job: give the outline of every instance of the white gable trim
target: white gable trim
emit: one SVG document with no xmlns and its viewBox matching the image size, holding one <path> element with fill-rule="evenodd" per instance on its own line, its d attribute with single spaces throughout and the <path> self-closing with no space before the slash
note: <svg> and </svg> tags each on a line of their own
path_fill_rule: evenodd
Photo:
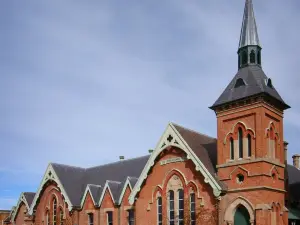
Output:
<svg viewBox="0 0 300 225">
<path fill-rule="evenodd" d="M 213 193 L 217 198 L 221 193 L 222 188 L 220 186 L 213 176 L 210 173 L 201 161 L 195 154 L 191 148 L 188 145 L 183 138 L 176 129 L 172 123 L 169 123 L 165 131 L 159 141 L 155 149 L 151 155 L 142 172 L 134 188 L 133 189 L 129 198 L 129 204 L 133 204 L 135 200 L 135 197 L 140 190 L 143 182 L 147 177 L 150 169 L 154 164 L 155 160 L 162 151 L 166 148 L 170 146 L 174 146 L 179 148 L 184 151 L 187 155 L 187 159 L 192 160 L 196 167 L 195 169 L 201 173 L 205 177 L 204 182 L 209 184 L 213 189 Z"/>
<path fill-rule="evenodd" d="M 30 208 L 30 206 L 28 204 L 28 203 L 25 197 L 24 192 L 22 192 L 19 198 L 17 205 L 12 213 L 11 220 L 15 225 L 14 221 L 18 211 L 19 211 L 19 206 L 20 208 L 22 201 L 25 205 L 28 212 Z"/>
<path fill-rule="evenodd" d="M 126 191 L 128 185 L 130 189 L 130 191 L 132 191 L 132 187 L 130 183 L 130 177 L 127 177 L 126 181 L 124 185 L 118 201 L 118 204 L 121 205 L 122 201 Z"/>
<path fill-rule="evenodd" d="M 68 204 L 68 210 L 71 211 L 73 207 L 73 206 L 64 188 L 51 164 L 52 163 L 50 163 L 47 168 L 43 178 L 41 182 L 38 190 L 36 193 L 29 211 L 29 213 L 31 216 L 34 212 L 34 207 L 36 206 L 38 198 L 40 197 L 42 191 L 45 184 L 50 180 L 55 181 L 58 187 L 61 191 L 61 193 L 65 200 Z"/>
<path fill-rule="evenodd" d="M 90 195 L 92 199 L 95 206 L 97 206 L 97 204 L 94 198 L 90 189 L 90 186 L 93 185 L 91 186 L 96 186 L 100 188 L 101 188 L 101 185 L 95 185 L 91 184 L 87 184 L 87 186 L 83 195 L 81 202 L 81 208 L 83 208 L 84 203 L 88 193 L 90 193 Z"/>
<path fill-rule="evenodd" d="M 116 203 L 114 197 L 115 196 L 113 196 L 108 183 L 111 182 L 119 183 L 121 182 L 111 181 L 107 180 L 103 189 L 99 202 L 99 206 L 101 206 L 101 204 L 104 198 L 106 191 L 107 188 L 112 199 L 114 204 Z"/>
</svg>

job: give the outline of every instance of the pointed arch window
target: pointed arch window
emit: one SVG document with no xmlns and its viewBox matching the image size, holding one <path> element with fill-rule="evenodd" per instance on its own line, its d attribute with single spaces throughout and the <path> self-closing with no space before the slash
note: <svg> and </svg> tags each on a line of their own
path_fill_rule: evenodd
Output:
<svg viewBox="0 0 300 225">
<path fill-rule="evenodd" d="M 247 136 L 248 150 L 248 157 L 251 157 L 252 153 L 252 149 L 251 136 L 249 133 Z"/>
<path fill-rule="evenodd" d="M 257 53 L 257 62 L 260 66 L 261 64 L 261 53 L 259 50 Z"/>
<path fill-rule="evenodd" d="M 230 139 L 230 159 L 233 160 L 234 160 L 234 141 L 232 137 Z"/>
<path fill-rule="evenodd" d="M 239 153 L 239 158 L 243 158 L 243 132 L 242 128 L 238 128 L 238 139 Z"/>
<path fill-rule="evenodd" d="M 158 223 L 156 224 L 161 225 L 162 225 L 162 219 L 163 221 L 162 212 L 162 197 L 158 197 L 157 200 L 157 217 Z"/>
<path fill-rule="evenodd" d="M 178 192 L 178 207 L 179 205 L 178 210 L 178 225 L 184 225 L 184 191 L 183 189 L 179 189 Z"/>
<path fill-rule="evenodd" d="M 255 63 L 255 52 L 253 49 L 250 54 L 250 63 Z"/>
<path fill-rule="evenodd" d="M 57 223 L 57 201 L 55 197 L 54 196 L 53 203 L 53 225 L 56 225 Z"/>
<path fill-rule="evenodd" d="M 238 78 L 236 81 L 234 88 L 237 88 L 241 86 L 245 86 L 246 85 L 244 80 L 242 78 Z"/>
<path fill-rule="evenodd" d="M 195 210 L 196 212 L 195 205 L 196 207 L 195 200 L 195 193 L 191 193 L 190 196 L 190 218 L 191 222 L 190 225 L 196 225 L 196 214 Z"/>
<path fill-rule="evenodd" d="M 243 65 L 247 64 L 248 60 L 247 52 L 245 51 L 243 51 L 242 56 L 242 63 Z"/>
<path fill-rule="evenodd" d="M 168 209 L 169 213 L 168 213 L 169 215 L 169 225 L 175 225 L 175 213 L 174 198 L 174 192 L 175 191 L 171 190 L 169 192 L 169 211 Z"/>
</svg>

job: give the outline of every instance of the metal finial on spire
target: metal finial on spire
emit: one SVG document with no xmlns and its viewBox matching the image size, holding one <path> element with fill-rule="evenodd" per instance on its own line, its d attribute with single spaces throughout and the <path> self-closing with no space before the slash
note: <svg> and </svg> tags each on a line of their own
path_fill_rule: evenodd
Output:
<svg viewBox="0 0 300 225">
<path fill-rule="evenodd" d="M 251 45 L 253 46 L 254 45 L 261 47 L 260 44 L 257 29 L 254 13 L 253 7 L 252 0 L 246 0 L 244 12 L 243 21 L 241 31 L 240 39 L 239 44 L 239 48 L 240 48 Z"/>
</svg>

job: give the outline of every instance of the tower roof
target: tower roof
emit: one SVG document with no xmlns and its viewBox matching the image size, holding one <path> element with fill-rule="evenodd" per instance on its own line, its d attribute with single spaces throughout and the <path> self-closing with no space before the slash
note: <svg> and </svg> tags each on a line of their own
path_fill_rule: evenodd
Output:
<svg viewBox="0 0 300 225">
<path fill-rule="evenodd" d="M 239 49 L 244 47 L 247 46 L 253 45 L 256 46 L 260 46 L 256 23 L 254 13 L 253 7 L 252 0 L 246 0 L 245 6 L 243 19 L 240 37 L 239 45 Z"/>
<path fill-rule="evenodd" d="M 282 105 L 284 109 L 290 108 L 284 101 L 276 90 L 272 83 L 272 80 L 266 76 L 261 67 L 256 65 L 252 66 L 248 66 L 240 69 L 226 88 L 211 108 L 213 109 L 221 105 L 231 102 L 260 94 L 264 94 L 277 100 L 278 103 Z"/>
</svg>

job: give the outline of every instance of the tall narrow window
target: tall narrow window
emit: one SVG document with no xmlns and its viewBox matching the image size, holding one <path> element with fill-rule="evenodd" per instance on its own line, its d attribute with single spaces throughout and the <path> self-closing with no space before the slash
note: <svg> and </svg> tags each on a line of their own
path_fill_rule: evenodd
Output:
<svg viewBox="0 0 300 225">
<path fill-rule="evenodd" d="M 191 193 L 190 196 L 190 221 L 191 221 L 190 225 L 196 225 L 196 221 L 195 206 L 195 193 Z"/>
<path fill-rule="evenodd" d="M 107 225 L 113 225 L 113 212 L 112 211 L 108 211 L 107 214 Z"/>
<path fill-rule="evenodd" d="M 94 217 L 93 213 L 89 213 L 88 216 L 88 225 L 93 225 L 94 223 Z"/>
<path fill-rule="evenodd" d="M 163 221 L 162 216 L 162 197 L 158 197 L 157 200 L 157 217 L 158 225 L 162 225 L 162 219 Z"/>
<path fill-rule="evenodd" d="M 239 150 L 239 158 L 243 158 L 243 133 L 242 128 L 239 128 L 238 131 L 238 136 Z"/>
<path fill-rule="evenodd" d="M 250 63 L 255 63 L 255 53 L 253 49 L 250 54 Z"/>
<path fill-rule="evenodd" d="M 61 207 L 60 210 L 60 225 L 63 225 L 63 211 Z"/>
<path fill-rule="evenodd" d="M 249 134 L 247 135 L 248 149 L 248 157 L 251 157 L 252 153 L 252 149 L 251 151 L 252 148 L 251 143 L 251 135 Z"/>
<path fill-rule="evenodd" d="M 243 65 L 247 64 L 248 60 L 247 52 L 245 51 L 243 51 L 242 56 L 242 63 Z"/>
<path fill-rule="evenodd" d="M 175 225 L 175 215 L 174 200 L 174 192 L 175 191 L 171 190 L 169 192 L 169 225 Z"/>
<path fill-rule="evenodd" d="M 230 139 L 230 159 L 233 160 L 234 160 L 234 141 L 232 137 Z"/>
<path fill-rule="evenodd" d="M 184 225 L 184 192 L 181 188 L 179 191 L 178 189 L 178 207 L 179 205 L 178 210 L 178 225 Z"/>
<path fill-rule="evenodd" d="M 57 201 L 55 197 L 53 200 L 53 225 L 56 225 L 57 223 Z"/>
<path fill-rule="evenodd" d="M 50 225 L 50 221 L 49 212 L 48 210 L 46 213 L 46 223 L 44 224 L 49 225 Z"/>
<path fill-rule="evenodd" d="M 259 50 L 257 53 L 257 62 L 260 66 L 261 64 L 261 53 Z"/>
<path fill-rule="evenodd" d="M 134 225 L 134 211 L 135 210 L 132 209 L 128 210 L 128 225 Z"/>
</svg>

